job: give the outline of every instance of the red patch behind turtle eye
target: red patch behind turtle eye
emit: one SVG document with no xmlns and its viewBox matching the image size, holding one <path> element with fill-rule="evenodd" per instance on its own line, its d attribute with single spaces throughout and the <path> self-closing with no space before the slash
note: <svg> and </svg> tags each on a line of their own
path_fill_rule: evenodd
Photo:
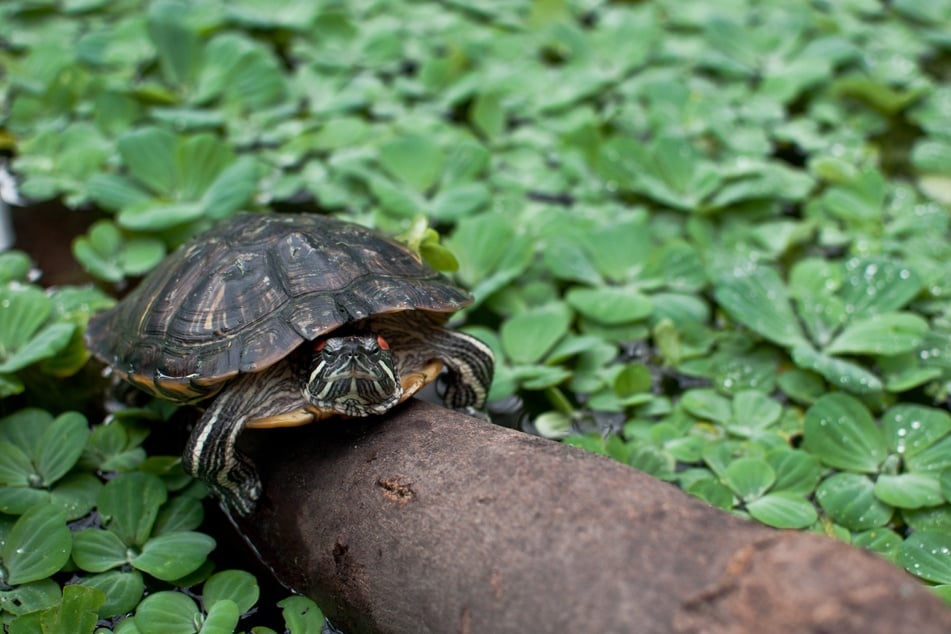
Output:
<svg viewBox="0 0 951 634">
<path fill-rule="evenodd" d="M 382 350 L 389 350 L 389 345 L 387 341 L 381 336 L 377 336 L 377 342 L 379 346 Z"/>
<path fill-rule="evenodd" d="M 326 339 L 319 339 L 314 342 L 313 346 L 313 350 L 314 352 L 318 352 L 323 349 L 326 343 Z"/>
</svg>

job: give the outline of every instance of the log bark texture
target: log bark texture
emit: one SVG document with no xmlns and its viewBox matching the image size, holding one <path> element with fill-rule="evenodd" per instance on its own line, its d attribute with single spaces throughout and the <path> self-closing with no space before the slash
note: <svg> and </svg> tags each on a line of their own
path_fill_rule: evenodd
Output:
<svg viewBox="0 0 951 634">
<path fill-rule="evenodd" d="M 244 433 L 265 482 L 265 495 L 256 514 L 237 523 L 283 584 L 314 599 L 344 632 L 527 633 L 556 632 L 710 633 L 951 633 L 951 611 L 911 576 L 875 556 L 822 536 L 773 530 L 717 511 L 671 486 L 604 457 L 500 427 L 415 400 L 381 420 L 315 425 L 298 429 Z"/>
</svg>

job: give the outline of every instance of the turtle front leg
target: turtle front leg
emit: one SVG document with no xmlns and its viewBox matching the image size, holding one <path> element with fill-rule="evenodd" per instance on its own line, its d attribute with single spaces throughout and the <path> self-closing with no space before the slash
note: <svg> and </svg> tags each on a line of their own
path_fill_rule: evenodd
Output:
<svg viewBox="0 0 951 634">
<path fill-rule="evenodd" d="M 231 509 L 243 516 L 252 513 L 262 492 L 261 480 L 253 463 L 236 446 L 238 436 L 248 421 L 280 414 L 300 408 L 304 403 L 299 387 L 299 383 L 288 362 L 284 361 L 262 372 L 242 375 L 227 385 L 214 400 L 196 425 L 183 452 L 182 464 L 188 473 L 204 481 L 215 495 Z"/>
<path fill-rule="evenodd" d="M 400 376 L 406 376 L 427 366 L 430 360 L 437 359 L 443 363 L 447 371 L 447 382 L 442 398 L 446 406 L 482 418 L 487 418 L 484 409 L 494 373 L 494 356 L 490 348 L 480 340 L 470 335 L 442 327 L 435 319 L 424 314 L 408 312 L 391 315 L 383 315 L 373 318 L 371 327 L 385 337 L 396 352 Z"/>
<path fill-rule="evenodd" d="M 461 332 L 440 328 L 433 328 L 428 345 L 433 356 L 441 360 L 447 368 L 447 383 L 442 398 L 446 406 L 486 419 L 484 410 L 494 371 L 494 356 L 490 348 L 479 339 Z"/>
<path fill-rule="evenodd" d="M 198 422 L 189 439 L 182 456 L 182 463 L 185 471 L 206 483 L 214 494 L 230 508 L 243 516 L 252 512 L 261 493 L 261 483 L 256 469 L 249 459 L 235 447 L 237 437 L 249 417 L 241 412 L 241 395 L 229 387 L 216 398 Z"/>
</svg>

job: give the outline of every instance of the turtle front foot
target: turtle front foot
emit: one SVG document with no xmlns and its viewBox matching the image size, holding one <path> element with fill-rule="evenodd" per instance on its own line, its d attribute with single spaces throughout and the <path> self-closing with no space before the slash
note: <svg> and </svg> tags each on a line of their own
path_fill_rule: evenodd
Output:
<svg viewBox="0 0 951 634">
<path fill-rule="evenodd" d="M 227 454 L 223 464 L 207 455 L 205 460 L 194 460 L 194 455 L 187 452 L 183 456 L 183 466 L 188 473 L 204 482 L 215 496 L 221 500 L 229 509 L 242 516 L 250 515 L 254 510 L 262 492 L 261 480 L 253 464 L 242 454 L 235 452 Z"/>
<path fill-rule="evenodd" d="M 261 483 L 256 473 L 237 473 L 238 469 L 233 469 L 229 472 L 223 472 L 214 480 L 205 480 L 213 493 L 231 510 L 242 516 L 248 516 L 253 512 L 262 493 Z"/>
<path fill-rule="evenodd" d="M 460 408 L 457 410 L 475 418 L 489 422 L 492 422 L 489 414 L 485 410 L 476 408 L 471 406 Z"/>
</svg>

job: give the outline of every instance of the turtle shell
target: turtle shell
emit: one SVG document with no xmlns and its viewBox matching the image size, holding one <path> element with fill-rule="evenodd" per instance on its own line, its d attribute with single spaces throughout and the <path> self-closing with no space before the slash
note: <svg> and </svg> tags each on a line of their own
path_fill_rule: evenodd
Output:
<svg viewBox="0 0 951 634">
<path fill-rule="evenodd" d="M 194 401 L 211 395 L 238 373 L 260 371 L 281 360 L 301 345 L 345 324 L 379 314 L 416 310 L 428 312 L 442 320 L 472 301 L 469 295 L 428 266 L 410 249 L 365 227 L 320 215 L 238 213 L 189 241 L 170 255 L 116 306 L 90 319 L 85 341 L 92 352 L 127 380 L 154 395 L 180 402 Z"/>
</svg>

